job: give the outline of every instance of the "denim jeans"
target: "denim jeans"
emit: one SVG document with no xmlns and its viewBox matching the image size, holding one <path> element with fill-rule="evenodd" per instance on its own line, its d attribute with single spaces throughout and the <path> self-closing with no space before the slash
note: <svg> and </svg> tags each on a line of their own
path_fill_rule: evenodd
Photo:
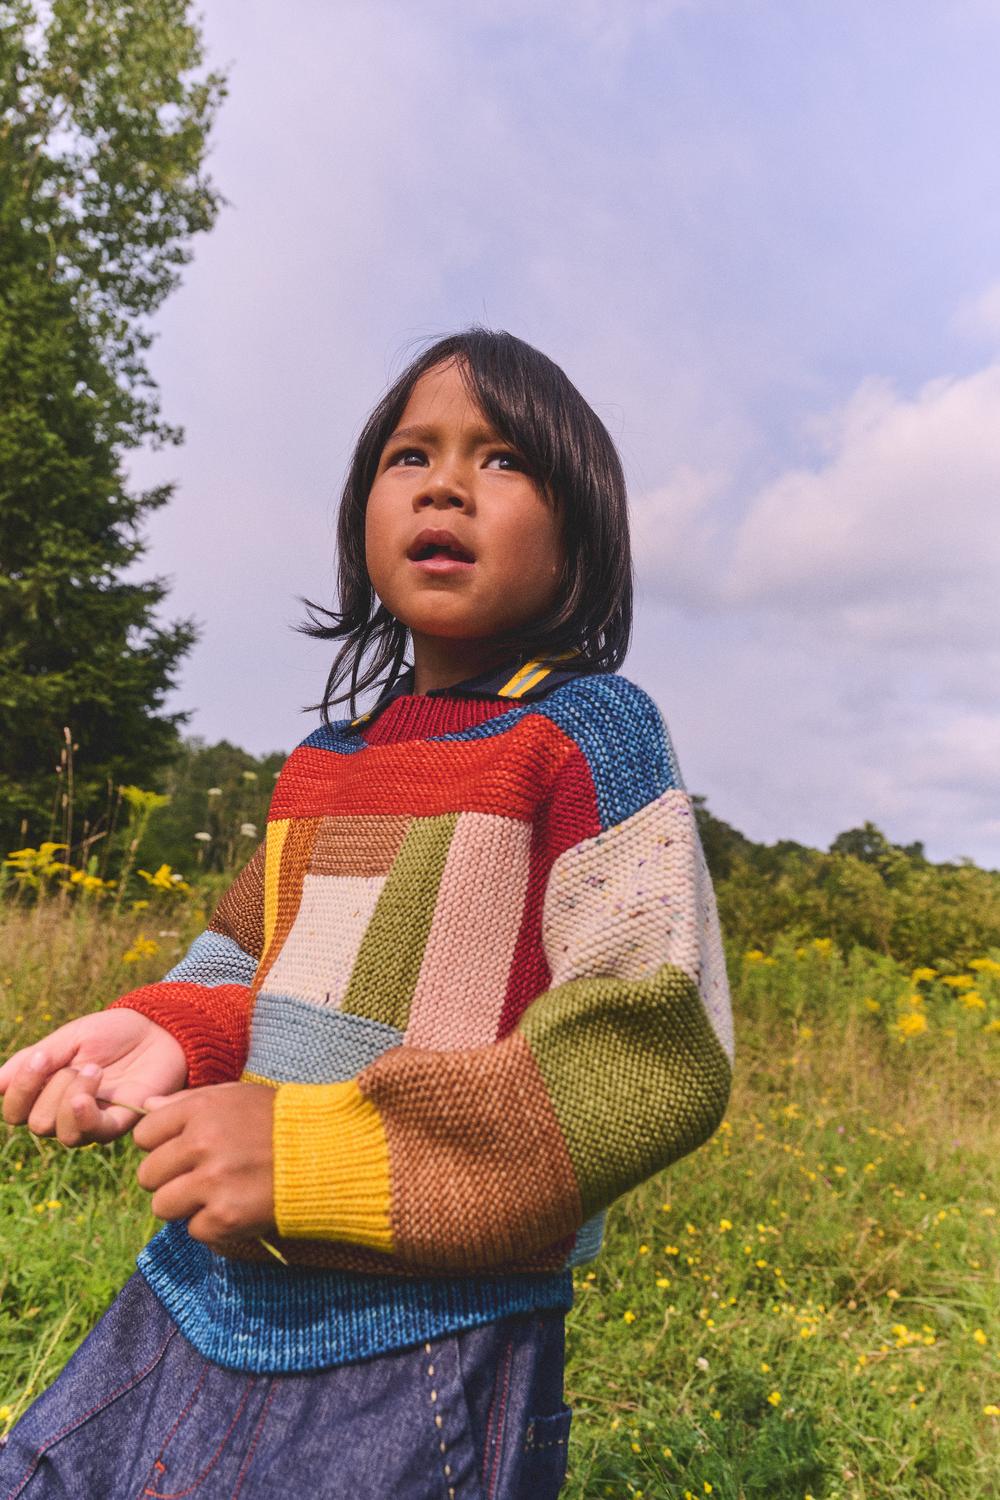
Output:
<svg viewBox="0 0 1000 1500">
<path fill-rule="evenodd" d="M 293 1375 L 249 1375 L 209 1363 L 186 1341 L 143 1279 L 136 1273 L 48 1390 L 28 1409 L 0 1449 L 0 1500 L 180 1500 L 269 1500 L 285 1496 L 334 1500 L 552 1500 L 563 1483 L 571 1412 L 563 1403 L 564 1315 L 561 1310 L 515 1315 L 414 1347 L 317 1372 Z"/>
</svg>

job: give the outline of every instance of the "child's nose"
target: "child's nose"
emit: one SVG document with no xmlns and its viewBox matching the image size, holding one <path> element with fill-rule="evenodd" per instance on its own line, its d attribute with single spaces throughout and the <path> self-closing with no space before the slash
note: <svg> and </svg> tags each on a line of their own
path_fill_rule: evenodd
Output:
<svg viewBox="0 0 1000 1500">
<path fill-rule="evenodd" d="M 430 466 L 426 471 L 424 481 L 418 491 L 418 499 L 429 499 L 436 504 L 452 505 L 456 500 L 463 504 L 469 504 L 471 499 L 470 477 L 467 466 L 459 461 L 444 461 Z"/>
</svg>

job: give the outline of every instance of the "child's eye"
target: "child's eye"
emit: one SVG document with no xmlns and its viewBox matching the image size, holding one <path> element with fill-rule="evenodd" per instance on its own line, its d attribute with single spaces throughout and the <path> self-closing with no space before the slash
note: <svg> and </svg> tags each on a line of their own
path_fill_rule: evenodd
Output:
<svg viewBox="0 0 1000 1500">
<path fill-rule="evenodd" d="M 490 467 L 495 465 L 505 469 L 524 471 L 526 466 L 518 455 L 508 450 L 504 450 L 491 455 L 487 461 L 486 467 Z"/>
<path fill-rule="evenodd" d="M 426 456 L 422 450 L 414 448 L 404 448 L 390 454 L 388 461 L 389 466 L 396 465 L 411 466 L 426 462 Z"/>
</svg>

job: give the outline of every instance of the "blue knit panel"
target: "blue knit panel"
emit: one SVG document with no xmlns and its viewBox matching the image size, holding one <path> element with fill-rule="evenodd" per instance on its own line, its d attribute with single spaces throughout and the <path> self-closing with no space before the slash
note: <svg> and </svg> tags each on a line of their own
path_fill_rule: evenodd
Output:
<svg viewBox="0 0 1000 1500">
<path fill-rule="evenodd" d="M 351 719 L 336 721 L 329 725 L 321 725 L 300 743 L 297 748 L 314 748 L 335 751 L 344 754 L 351 754 L 369 748 L 361 735 L 348 735 L 343 732 L 350 727 Z"/>
<path fill-rule="evenodd" d="M 139 1254 L 138 1267 L 183 1334 L 204 1357 L 219 1365 L 251 1373 L 297 1373 L 326 1368 L 400 1349 L 517 1313 L 553 1308 L 569 1309 L 573 1300 L 572 1275 L 567 1269 L 553 1274 L 486 1277 L 415 1279 L 307 1270 L 242 1262 L 219 1256 L 188 1235 L 184 1223 L 170 1223 Z"/>
<path fill-rule="evenodd" d="M 602 1210 L 583 1224 L 577 1233 L 573 1248 L 570 1252 L 565 1263 L 567 1267 L 574 1267 L 593 1259 L 597 1256 L 602 1244 L 607 1210 Z"/>
<path fill-rule="evenodd" d="M 164 982 L 188 982 L 210 987 L 228 984 L 251 986 L 259 962 L 231 939 L 215 932 L 205 931 L 196 938 L 181 961 L 164 976 Z"/>
<path fill-rule="evenodd" d="M 257 999 L 252 1018 L 246 1070 L 280 1083 L 289 1082 L 322 1084 L 350 1080 L 378 1056 L 403 1042 L 403 1031 L 374 1020 L 332 1009 L 328 1010 L 292 996 L 262 991 Z"/>
</svg>

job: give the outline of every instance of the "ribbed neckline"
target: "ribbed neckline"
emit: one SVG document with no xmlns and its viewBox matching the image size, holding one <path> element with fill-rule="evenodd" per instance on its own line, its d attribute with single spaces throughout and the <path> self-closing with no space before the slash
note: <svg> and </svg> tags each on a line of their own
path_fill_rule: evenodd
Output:
<svg viewBox="0 0 1000 1500">
<path fill-rule="evenodd" d="M 374 722 L 361 731 L 363 740 L 371 746 L 426 738 L 466 729 L 506 713 L 519 706 L 518 701 L 475 698 L 436 697 L 403 694 L 393 699 Z"/>
</svg>

